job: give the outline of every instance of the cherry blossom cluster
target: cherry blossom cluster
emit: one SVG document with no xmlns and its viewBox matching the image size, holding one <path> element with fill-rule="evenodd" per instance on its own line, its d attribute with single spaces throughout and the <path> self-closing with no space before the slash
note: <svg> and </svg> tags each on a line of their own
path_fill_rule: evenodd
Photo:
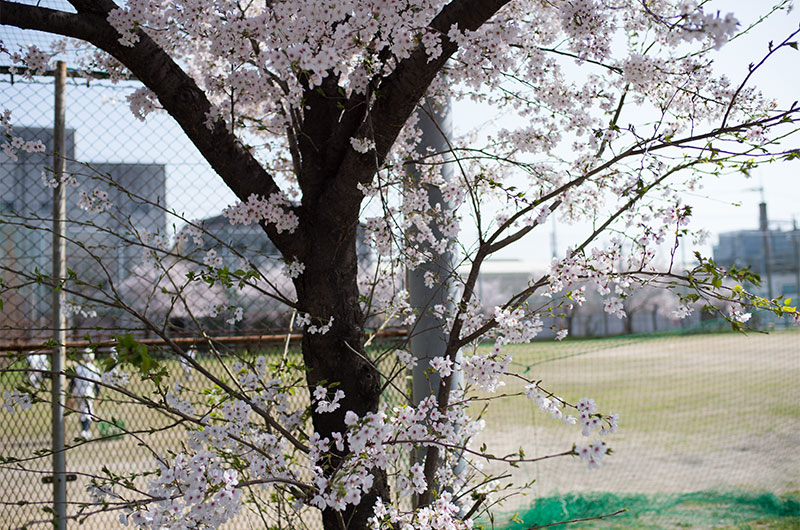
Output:
<svg viewBox="0 0 800 530">
<path fill-rule="evenodd" d="M 45 52 L 35 45 L 28 45 L 23 53 L 14 52 L 9 54 L 13 63 L 24 64 L 28 68 L 21 74 L 28 79 L 32 79 L 34 75 L 39 75 L 50 69 L 51 55 Z M 19 72 L 12 68 L 12 73 L 19 74 Z"/>
<path fill-rule="evenodd" d="M 12 160 L 17 162 L 18 158 L 17 153 L 21 151 L 32 153 L 42 153 L 46 150 L 44 145 L 40 140 L 27 141 L 20 137 L 16 137 L 12 135 L 11 112 L 9 109 L 4 109 L 0 116 L 0 125 L 3 125 L 5 140 L 2 146 L 4 154 Z"/>
<path fill-rule="evenodd" d="M 431 359 L 429 363 L 430 367 L 437 372 L 443 378 L 449 377 L 453 371 L 453 362 L 450 358 L 441 356 L 436 356 Z"/>
<path fill-rule="evenodd" d="M 340 407 L 339 403 L 344 397 L 344 392 L 338 388 L 334 393 L 332 399 L 328 400 L 327 398 L 328 394 L 328 389 L 318 385 L 313 392 L 313 399 L 316 403 L 316 413 L 323 413 L 332 412 Z"/>
<path fill-rule="evenodd" d="M 109 371 L 105 371 L 100 374 L 103 385 L 111 387 L 124 387 L 128 385 L 130 381 L 130 374 L 115 367 L 115 368 Z"/>
<path fill-rule="evenodd" d="M 77 303 L 73 300 L 64 300 L 64 304 L 63 307 L 64 311 L 67 316 L 74 315 L 80 315 L 86 318 L 92 318 L 97 316 L 96 310 L 86 305 L 81 304 Z"/>
<path fill-rule="evenodd" d="M 618 265 L 623 255 L 622 240 L 615 238 L 603 248 L 593 248 L 588 252 L 577 252 L 564 259 L 553 259 L 548 277 L 549 285 L 548 296 L 554 296 L 567 289 L 571 289 L 571 300 L 579 305 L 585 300 L 586 285 L 580 285 L 584 282 L 589 282 L 601 296 L 614 293 L 604 304 L 604 310 L 621 318 L 625 317 L 622 299 L 634 288 L 633 278 L 618 269 Z M 628 262 L 632 270 L 645 269 L 652 259 L 652 255 L 649 251 L 640 255 L 637 261 Z"/>
<path fill-rule="evenodd" d="M 162 256 L 170 249 L 171 245 L 169 238 L 159 233 L 152 233 L 146 230 L 136 230 L 135 234 L 142 246 L 142 253 L 141 257 L 143 264 L 152 268 L 152 270 L 161 271 L 163 266 L 162 261 Z"/>
<path fill-rule="evenodd" d="M 476 385 L 479 388 L 487 392 L 494 392 L 501 386 L 505 386 L 504 382 L 500 380 L 501 376 L 507 373 L 512 359 L 512 355 L 503 355 L 498 342 L 492 352 L 484 354 L 477 354 L 464 358 L 462 364 L 462 368 L 465 382 Z"/>
<path fill-rule="evenodd" d="M 15 390 L 10 391 L 5 389 L 3 392 L 3 403 L 2 407 L 11 413 L 16 412 L 17 407 L 21 411 L 29 410 L 32 406 L 31 396 L 27 393 L 20 392 Z"/>
<path fill-rule="evenodd" d="M 253 194 L 249 196 L 246 202 L 239 202 L 224 209 L 222 214 L 233 224 L 239 224 L 248 225 L 252 223 L 261 222 L 275 225 L 276 230 L 280 233 L 286 231 L 292 234 L 299 224 L 299 219 L 295 213 L 289 209 L 291 204 L 287 197 L 280 193 L 272 193 L 268 199 Z"/>
<path fill-rule="evenodd" d="M 156 110 L 160 109 L 155 94 L 150 90 L 146 88 L 139 88 L 127 96 L 126 98 L 129 104 L 131 111 L 135 117 L 141 121 L 144 121 L 149 114 Z"/>
<path fill-rule="evenodd" d="M 444 254 L 453 243 L 453 237 L 458 234 L 459 226 L 457 220 L 453 215 L 444 213 L 440 203 L 431 208 L 429 200 L 429 193 L 423 186 L 415 189 L 408 189 L 403 195 L 403 202 L 400 210 L 403 216 L 403 220 L 400 227 L 406 233 L 405 260 L 408 265 L 413 266 L 430 261 L 432 255 Z M 437 230 L 443 237 L 437 237 Z"/>
<path fill-rule="evenodd" d="M 486 323 L 488 319 L 482 312 L 482 301 L 474 292 L 467 302 L 465 308 L 459 315 L 461 322 L 461 338 L 473 333 Z M 453 323 L 449 323 L 446 329 L 450 329 Z"/>
<path fill-rule="evenodd" d="M 408 291 L 399 287 L 398 283 L 388 270 L 385 274 L 383 270 L 374 271 L 366 270 L 359 275 L 358 282 L 359 292 L 361 292 L 365 313 L 372 317 L 376 317 L 390 321 L 396 318 L 401 325 L 412 326 L 416 320 L 417 316 L 410 304 Z"/>
<path fill-rule="evenodd" d="M 203 259 L 203 263 L 208 267 L 213 268 L 221 268 L 223 265 L 223 260 L 221 256 L 219 256 L 216 250 L 212 248 L 213 249 L 209 249 Z"/>
<path fill-rule="evenodd" d="M 411 370 L 419 363 L 414 355 L 407 351 L 398 349 L 399 350 L 394 351 L 398 361 L 406 370 Z"/>
<path fill-rule="evenodd" d="M 680 304 L 678 308 L 671 313 L 673 317 L 678 319 L 682 319 L 687 317 L 692 314 L 693 308 L 685 304 Z"/>
<path fill-rule="evenodd" d="M 244 315 L 244 308 L 236 306 L 238 307 L 230 307 L 233 314 L 230 318 L 226 320 L 226 324 L 227 323 L 232 325 L 242 320 Z"/>
<path fill-rule="evenodd" d="M 374 249 L 381 255 L 391 256 L 394 246 L 394 242 L 391 227 L 385 218 L 382 216 L 380 217 L 370 217 L 366 219 L 365 226 L 365 231 L 367 240 Z"/>
<path fill-rule="evenodd" d="M 401 528 L 411 530 L 471 530 L 474 526 L 472 519 L 460 518 L 461 508 L 455 501 L 451 493 L 446 491 L 435 499 L 431 505 L 416 511 L 405 512 L 390 504 L 385 504 L 383 500 L 379 498 L 374 507 L 374 514 L 369 521 L 371 530 L 392 530 L 396 528 Z"/>
<path fill-rule="evenodd" d="M 239 477 L 235 470 L 223 467 L 221 461 L 213 453 L 201 450 L 191 457 L 183 453 L 176 455 L 170 465 L 161 464 L 158 476 L 150 481 L 149 490 L 151 494 L 162 499 L 147 504 L 146 509 L 128 509 L 127 520 L 137 526 L 155 528 L 173 528 L 202 525 L 213 528 L 218 527 L 236 515 L 240 509 L 242 489 L 238 487 Z"/>
<path fill-rule="evenodd" d="M 13 127 L 11 123 L 11 117 L 12 111 L 9 109 L 3 109 L 2 113 L 0 113 L 0 124 L 3 128 L 5 133 L 9 134 Z"/>
<path fill-rule="evenodd" d="M 739 24 L 735 16 L 731 13 L 721 16 L 719 12 L 715 13 L 705 13 L 695 0 L 685 0 L 679 3 L 680 15 L 680 20 L 677 25 L 682 31 L 683 40 L 706 39 L 713 43 L 714 48 L 718 49 L 730 39 L 735 33 Z"/>
<path fill-rule="evenodd" d="M 285 262 L 283 268 L 284 274 L 293 279 L 298 278 L 305 270 L 306 266 L 302 262 L 295 260 Z"/>
<path fill-rule="evenodd" d="M 610 41 L 615 29 L 612 11 L 602 9 L 606 6 L 593 0 L 589 0 L 582 2 L 565 2 L 560 12 L 561 25 L 565 33 L 570 37 L 570 48 L 582 57 L 593 58 L 601 58 L 607 56 L 610 50 Z"/>
<path fill-rule="evenodd" d="M 559 398 L 542 390 L 536 383 L 531 383 L 525 386 L 525 394 L 527 398 L 532 400 L 540 409 L 542 412 L 550 414 L 553 418 L 560 420 L 567 424 L 573 424 L 577 423 L 577 418 L 570 414 L 564 414 L 563 409 L 565 406 L 565 402 Z"/>
<path fill-rule="evenodd" d="M 524 311 L 520 308 L 515 309 L 495 307 L 493 316 L 497 324 L 496 332 L 497 336 L 496 342 L 498 347 L 505 344 L 522 343 L 527 343 L 534 339 L 543 329 L 543 323 L 541 319 L 538 315 L 526 315 Z"/>
<path fill-rule="evenodd" d="M 742 304 L 734 303 L 729 306 L 729 313 L 731 318 L 737 322 L 742 323 L 749 321 L 751 317 L 751 313 L 747 312 Z"/>
<path fill-rule="evenodd" d="M 375 149 L 375 144 L 373 140 L 365 138 L 351 138 L 350 141 L 351 145 L 355 151 L 364 154 L 370 151 Z"/>
<path fill-rule="evenodd" d="M 619 423 L 619 414 L 611 412 L 606 417 L 598 413 L 597 405 L 593 399 L 586 397 L 579 400 L 574 406 L 578 413 L 577 417 L 571 414 L 565 414 L 563 410 L 567 405 L 565 401 L 553 395 L 542 390 L 537 383 L 530 383 L 525 388 L 525 395 L 539 407 L 542 412 L 550 414 L 555 419 L 560 420 L 566 424 L 577 424 L 581 426 L 583 436 L 588 437 L 596 429 L 601 436 L 617 433 Z M 607 451 L 606 442 L 598 441 L 585 446 L 581 445 L 574 448 L 575 453 L 587 462 L 590 469 L 598 467 Z"/>
<path fill-rule="evenodd" d="M 334 318 L 332 315 L 327 322 L 323 323 L 320 320 L 319 323 L 311 323 L 318 321 L 307 313 L 298 313 L 294 323 L 299 327 L 304 327 L 307 333 L 314 334 L 325 334 L 329 331 L 333 324 Z"/>
<path fill-rule="evenodd" d="M 621 319 L 626 317 L 626 313 L 624 309 L 624 305 L 622 300 L 618 297 L 612 297 L 605 301 L 603 305 L 603 309 L 605 312 L 615 316 Z"/>
<path fill-rule="evenodd" d="M 78 207 L 90 213 L 98 214 L 111 209 L 113 204 L 108 200 L 109 196 L 107 192 L 99 189 L 96 189 L 90 193 L 83 191 L 80 192 L 80 198 L 77 204 Z"/>
<path fill-rule="evenodd" d="M 458 394 L 444 414 L 437 407 L 435 396 L 429 396 L 415 408 L 407 406 L 395 408 L 391 417 L 382 411 L 374 414 L 369 412 L 362 419 L 349 410 L 345 417 L 345 424 L 349 427 L 346 437 L 336 437 L 335 444 L 342 449 L 345 438 L 350 455 L 341 468 L 359 470 L 355 475 L 340 477 L 336 475 L 332 479 L 318 478 L 316 483 L 325 487 L 311 503 L 324 503 L 329 506 L 343 506 L 357 500 L 364 492 L 364 480 L 372 480 L 362 476 L 361 469 L 375 467 L 386 469 L 399 455 L 399 451 L 407 451 L 417 444 L 440 444 L 451 447 L 460 447 L 483 427 L 483 423 L 473 421 L 465 415 L 465 405 Z M 397 475 L 396 484 L 400 492 L 412 490 L 418 492 L 424 491 L 427 486 L 421 467 L 418 463 Z M 328 443 L 324 438 L 320 443 Z"/>
<path fill-rule="evenodd" d="M 589 469 L 593 469 L 599 467 L 605 454 L 607 453 L 608 449 L 604 441 L 597 441 L 587 445 L 576 445 L 575 451 L 581 459 L 581 460 L 586 461 Z"/>
<path fill-rule="evenodd" d="M 109 22 L 120 32 L 120 44 L 132 47 L 138 40 L 137 30 L 142 29 L 167 49 L 192 50 L 191 61 L 208 92 L 222 96 L 229 86 L 243 107 L 257 107 L 265 94 L 278 95 L 273 79 L 280 78 L 288 87 L 289 97 L 298 104 L 302 83 L 314 88 L 333 72 L 342 88 L 349 92 L 364 92 L 372 75 L 390 73 L 398 60 L 409 56 L 419 38 L 431 59 L 440 53 L 440 36 L 425 28 L 442 5 L 442 1 L 423 1 L 411 3 L 392 1 L 378 3 L 349 1 L 319 6 L 285 2 L 269 4 L 251 4 L 241 11 L 233 12 L 221 1 L 216 5 L 196 2 L 156 5 L 148 0 L 129 0 L 124 6 L 110 13 Z M 254 67 L 243 68 L 257 52 L 260 58 Z M 218 11 L 226 17 L 210 18 L 205 14 Z"/>
<path fill-rule="evenodd" d="M 42 182 L 47 188 L 54 189 L 58 187 L 59 183 L 58 179 L 49 177 L 47 172 L 41 172 L 41 178 Z M 66 173 L 62 177 L 62 182 L 72 187 L 77 187 L 79 183 L 75 175 Z"/>
<path fill-rule="evenodd" d="M 11 140 L 3 143 L 3 150 L 6 156 L 17 162 L 18 158 L 17 153 L 21 151 L 33 153 L 39 153 L 44 152 L 45 148 L 43 143 L 37 140 L 31 141 L 26 141 L 19 137 L 12 137 Z"/>
</svg>

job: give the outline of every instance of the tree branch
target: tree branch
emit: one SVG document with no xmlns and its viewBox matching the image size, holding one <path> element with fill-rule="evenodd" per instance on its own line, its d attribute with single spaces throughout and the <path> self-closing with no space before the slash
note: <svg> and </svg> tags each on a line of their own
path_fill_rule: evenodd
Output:
<svg viewBox="0 0 800 530">
<path fill-rule="evenodd" d="M 232 191 L 243 201 L 252 193 L 266 197 L 281 190 L 274 179 L 241 144 L 220 119 L 210 128 L 206 126 L 206 117 L 212 107 L 206 96 L 191 77 L 183 71 L 179 65 L 142 30 L 138 31 L 139 41 L 132 47 L 120 45 L 118 32 L 107 22 L 108 13 L 117 7 L 111 0 L 86 1 L 72 0 L 78 14 L 0 0 L 0 10 L 3 14 L 2 24 L 85 40 L 109 54 L 128 68 L 144 85 L 155 93 L 162 106 L 177 122 L 204 157 Z M 301 247 L 297 234 L 278 234 L 274 227 L 264 227 L 270 238 L 285 255 L 298 255 Z"/>
<path fill-rule="evenodd" d="M 344 185 L 336 184 L 343 190 L 355 189 L 356 184 L 368 182 L 386 158 L 397 137 L 435 77 L 459 47 L 446 36 L 455 23 L 460 30 L 476 30 L 499 11 L 510 0 L 455 0 L 445 6 L 428 27 L 442 35 L 442 52 L 439 57 L 430 61 L 424 46 L 420 43 L 410 56 L 400 62 L 391 74 L 382 80 L 376 89 L 377 97 L 367 119 L 363 121 L 354 136 L 371 138 L 375 141 L 376 149 L 363 154 L 350 149 L 344 158 L 337 180 L 344 179 Z"/>
</svg>

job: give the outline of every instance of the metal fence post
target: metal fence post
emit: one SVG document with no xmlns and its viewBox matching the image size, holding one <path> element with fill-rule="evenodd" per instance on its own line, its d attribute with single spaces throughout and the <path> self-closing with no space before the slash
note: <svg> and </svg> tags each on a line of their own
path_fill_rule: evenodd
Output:
<svg viewBox="0 0 800 530">
<path fill-rule="evenodd" d="M 66 278 L 66 241 L 64 236 L 66 205 L 63 177 L 65 166 L 65 104 L 66 64 L 59 60 L 56 67 L 55 86 L 55 103 L 53 161 L 54 177 L 57 184 L 53 193 L 53 219 L 52 280 L 53 284 L 52 303 L 53 337 L 54 343 L 52 363 L 52 426 L 54 527 L 60 530 L 66 529 L 66 470 L 64 417 L 66 380 L 64 373 L 66 357 L 66 321 L 63 305 L 63 293 L 60 284 Z"/>
</svg>

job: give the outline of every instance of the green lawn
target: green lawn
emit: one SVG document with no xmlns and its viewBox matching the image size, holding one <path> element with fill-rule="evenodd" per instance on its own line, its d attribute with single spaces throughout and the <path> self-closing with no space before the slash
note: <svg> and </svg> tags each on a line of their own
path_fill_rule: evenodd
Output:
<svg viewBox="0 0 800 530">
<path fill-rule="evenodd" d="M 606 440 L 614 451 L 600 469 L 590 471 L 578 459 L 569 457 L 525 465 L 513 470 L 517 484 L 535 480 L 533 486 L 498 509 L 496 521 L 507 522 L 512 513 L 533 514 L 537 523 L 544 524 L 544 504 L 563 507 L 548 522 L 606 514 L 626 507 L 629 511 L 610 520 L 586 522 L 584 527 L 659 528 L 718 526 L 723 528 L 800 527 L 800 515 L 795 510 L 800 482 L 800 384 L 800 332 L 775 332 L 768 335 L 715 334 L 650 338 L 642 337 L 537 342 L 533 344 L 509 346 L 504 350 L 514 356 L 513 368 L 572 403 L 585 396 L 595 398 L 602 412 L 617 412 L 621 415 L 620 432 Z M 570 449 L 573 443 L 585 443 L 576 426 L 567 426 L 536 410 L 524 396 L 498 397 L 485 416 L 486 428 L 475 446 L 485 442 L 493 454 L 508 454 L 523 447 L 527 456 L 541 456 Z M 129 437 L 79 446 L 68 453 L 68 468 L 93 472 L 106 463 L 120 473 L 152 467 L 152 457 L 137 441 Z M 4 415 L 0 427 L 0 446 L 4 455 L 27 456 L 49 445 L 49 405 L 43 402 L 24 414 Z M 97 408 L 100 416 L 124 420 L 127 429 L 157 429 L 168 425 L 168 419 L 157 411 L 131 403 L 125 398 L 105 390 Z M 6 499 L 47 500 L 49 492 L 38 476 L 0 468 L 0 492 Z M 158 451 L 177 448 L 184 437 L 182 425 L 142 437 L 145 442 Z M 175 379 L 190 387 L 198 387 L 200 380 L 184 378 L 176 361 L 164 361 Z M 3 510 L 0 526 L 20 519 L 22 511 L 35 509 L 29 506 Z M 525 383 L 511 378 L 499 394 L 520 394 Z M 0 374 L 0 391 L 18 384 L 21 375 Z M 756 499 L 769 499 L 783 511 L 756 510 Z M 133 375 L 131 388 L 148 396 L 153 389 Z M 77 417 L 67 417 L 68 439 L 79 433 Z M 216 359 L 204 358 L 202 364 L 215 373 L 224 375 Z M 73 498 L 83 497 L 81 481 L 69 485 Z M 49 458 L 30 465 L 46 471 Z"/>
<path fill-rule="evenodd" d="M 800 354 L 800 332 L 774 332 L 770 334 L 719 334 L 649 338 L 645 337 L 536 343 L 505 348 L 514 355 L 515 367 L 571 403 L 587 395 L 597 401 L 601 412 L 615 411 L 621 415 L 620 432 L 605 439 L 614 452 L 599 469 L 590 470 L 574 456 L 522 466 L 514 471 L 516 482 L 536 480 L 524 497 L 517 497 L 505 504 L 506 521 L 513 512 L 526 513 L 538 502 L 551 502 L 567 510 L 554 519 L 561 520 L 611 513 L 622 507 L 631 511 L 612 520 L 585 522 L 584 527 L 636 528 L 715 527 L 800 527 L 797 493 L 800 488 Z M 574 426 L 566 426 L 535 409 L 524 397 L 502 397 L 485 416 L 487 427 L 480 439 L 495 454 L 507 454 L 523 446 L 526 456 L 541 456 L 569 449 L 572 443 L 586 442 Z M 787 510 L 775 513 L 741 509 L 748 496 L 779 496 Z M 512 380 L 501 390 L 510 395 L 521 391 L 525 383 Z M 706 496 L 670 505 L 667 500 L 704 491 Z M 615 503 L 600 504 L 596 495 L 605 495 Z M 727 494 L 740 501 L 725 500 Z"/>
</svg>

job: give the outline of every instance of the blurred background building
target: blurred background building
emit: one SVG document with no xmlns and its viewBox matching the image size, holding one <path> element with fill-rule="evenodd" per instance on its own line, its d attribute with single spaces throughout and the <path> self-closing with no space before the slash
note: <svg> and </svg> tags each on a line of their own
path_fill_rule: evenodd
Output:
<svg viewBox="0 0 800 530">
<path fill-rule="evenodd" d="M 75 129 L 66 129 L 66 173 L 75 177 L 76 185 L 67 185 L 66 235 L 68 239 L 66 264 L 87 291 L 106 288 L 111 284 L 120 284 L 129 276 L 130 264 L 140 259 L 141 247 L 131 244 L 136 232 L 164 233 L 166 229 L 166 216 L 163 208 L 166 183 L 165 167 L 161 164 L 95 163 L 90 166 L 74 162 L 75 146 Z M 0 159 L 0 213 L 5 218 L 0 227 L 0 277 L 6 286 L 19 288 L 9 290 L 4 304 L 11 310 L 3 311 L 6 321 L 0 330 L 3 339 L 37 339 L 43 330 L 49 326 L 51 290 L 45 283 L 36 281 L 36 274 L 50 275 L 52 252 L 52 189 L 45 183 L 52 178 L 53 158 L 43 153 L 19 152 L 16 160 L 5 156 Z M 93 214 L 78 207 L 81 192 L 91 193 L 96 189 L 105 191 L 114 207 L 113 213 Z M 45 152 L 53 152 L 53 130 L 48 128 L 14 127 L 13 134 L 28 141 L 38 140 L 45 144 Z"/>
<path fill-rule="evenodd" d="M 766 202 L 759 204 L 759 222 L 758 229 L 733 231 L 719 234 L 719 243 L 713 247 L 713 256 L 718 265 L 728 268 L 733 267 L 741 268 L 748 267 L 761 277 L 761 285 L 755 288 L 759 294 L 770 298 L 796 296 L 800 291 L 800 231 L 797 226 L 797 221 L 793 220 L 790 230 L 780 230 L 781 222 L 768 220 Z"/>
</svg>

